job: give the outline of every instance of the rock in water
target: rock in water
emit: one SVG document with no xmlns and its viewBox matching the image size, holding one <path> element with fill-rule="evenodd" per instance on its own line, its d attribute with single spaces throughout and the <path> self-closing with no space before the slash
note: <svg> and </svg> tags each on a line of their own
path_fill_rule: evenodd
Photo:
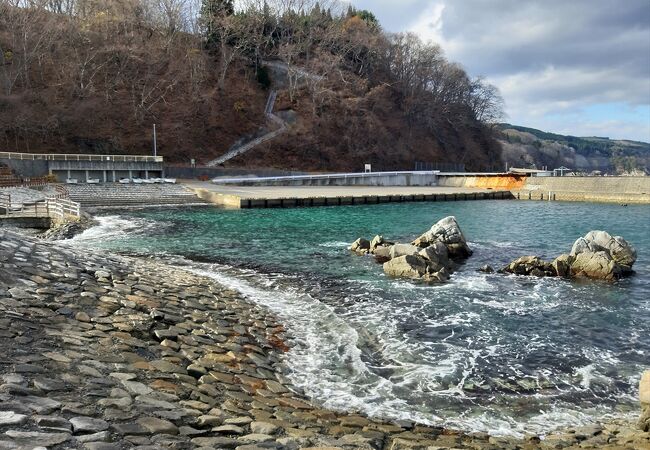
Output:
<svg viewBox="0 0 650 450">
<path fill-rule="evenodd" d="M 565 278 L 570 278 L 571 274 L 570 268 L 572 264 L 576 257 L 566 254 L 562 254 L 550 263 L 552 267 L 558 276 Z"/>
<path fill-rule="evenodd" d="M 638 424 L 640 429 L 645 432 L 650 432 L 650 370 L 646 370 L 643 374 L 639 386 L 639 397 L 642 411 L 640 419 Z"/>
<path fill-rule="evenodd" d="M 495 272 L 493 268 L 489 265 L 485 265 L 478 269 L 479 273 L 480 272 L 488 274 L 491 274 Z"/>
<path fill-rule="evenodd" d="M 414 278 L 421 278 L 429 273 L 427 261 L 420 256 L 414 255 L 406 255 L 394 258 L 383 264 L 384 272 L 388 275 L 399 277 Z"/>
<path fill-rule="evenodd" d="M 389 255 L 391 259 L 397 258 L 403 256 L 412 255 L 416 255 L 420 252 L 420 248 L 413 245 L 407 244 L 396 244 L 391 246 Z"/>
<path fill-rule="evenodd" d="M 441 242 L 435 242 L 435 243 L 425 248 L 420 250 L 418 254 L 429 261 L 430 266 L 434 267 L 436 271 L 438 271 L 443 268 L 449 269 L 452 264 L 449 260 L 449 256 L 447 247 Z"/>
<path fill-rule="evenodd" d="M 630 272 L 637 258 L 637 253 L 633 246 L 620 236 L 612 236 L 608 233 L 604 231 L 591 231 L 586 235 L 576 240 L 571 251 L 571 255 L 575 256 L 582 253 L 587 253 L 606 252 L 617 264 L 623 273 Z"/>
<path fill-rule="evenodd" d="M 555 276 L 556 273 L 551 264 L 547 263 L 537 256 L 525 256 L 519 258 L 500 270 L 500 272 L 510 273 L 518 275 L 525 275 L 542 277 L 545 276 Z"/>
<path fill-rule="evenodd" d="M 375 249 L 373 253 L 375 257 L 378 262 L 383 263 L 389 261 L 391 258 L 390 253 L 391 247 L 380 246 L 376 248 Z"/>
<path fill-rule="evenodd" d="M 370 252 L 370 241 L 367 241 L 369 240 L 363 238 L 359 238 L 351 245 L 350 250 L 358 254 L 362 255 L 366 254 Z"/>
<path fill-rule="evenodd" d="M 432 266 L 430 262 L 421 256 L 417 255 L 405 255 L 390 260 L 383 265 L 384 271 L 387 275 L 398 277 L 440 282 L 448 280 L 450 276 L 448 270 L 444 267 L 439 268 Z"/>
<path fill-rule="evenodd" d="M 441 242 L 447 247 L 450 259 L 465 259 L 471 256 L 472 252 L 468 245 L 460 227 L 454 216 L 449 216 L 434 224 L 429 230 L 413 241 L 413 245 L 420 247 L 427 247 L 436 242 Z"/>
<path fill-rule="evenodd" d="M 394 244 L 392 243 L 387 241 L 380 235 L 378 235 L 374 237 L 370 243 L 370 252 L 373 253 L 379 248 L 384 247 L 388 247 Z"/>
<path fill-rule="evenodd" d="M 471 251 L 467 245 L 465 238 L 455 218 L 451 216 L 438 222 L 428 231 L 415 240 L 412 244 L 389 243 L 380 235 L 375 236 L 370 242 L 362 238 L 355 241 L 349 249 L 358 254 L 372 253 L 378 262 L 383 263 L 385 273 L 392 276 L 419 279 L 430 281 L 445 281 L 449 279 L 451 273 L 455 266 L 451 259 L 464 259 L 471 255 Z"/>
<path fill-rule="evenodd" d="M 620 266 L 612 258 L 608 252 L 604 251 L 599 251 L 595 252 L 584 252 L 577 254 L 570 268 L 570 275 L 574 278 L 585 278 L 600 279 L 609 281 L 613 281 L 619 279 L 623 273 Z"/>
</svg>

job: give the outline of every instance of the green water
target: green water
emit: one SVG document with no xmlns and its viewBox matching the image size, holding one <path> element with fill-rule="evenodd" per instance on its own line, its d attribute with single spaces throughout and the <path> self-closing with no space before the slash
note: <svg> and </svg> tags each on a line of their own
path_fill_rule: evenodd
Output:
<svg viewBox="0 0 650 450">
<path fill-rule="evenodd" d="M 358 410 L 381 417 L 410 419 L 506 434 L 547 431 L 558 426 L 583 424 L 603 417 L 624 415 L 636 410 L 635 387 L 642 369 L 650 364 L 650 206 L 499 201 L 423 203 L 279 210 L 164 209 L 103 216 L 100 226 L 73 240 L 74 245 L 98 247 L 119 251 L 184 257 L 183 264 L 238 289 L 251 300 L 269 308 L 286 323 L 294 347 L 285 357 L 288 373 L 295 383 L 327 407 Z M 409 241 L 445 216 L 455 214 L 475 254 L 445 285 L 433 286 L 387 278 L 372 258 L 355 256 L 345 248 L 358 237 L 382 234 L 390 240 Z M 614 284 L 480 274 L 476 269 L 487 263 L 497 268 L 522 255 L 534 254 L 549 259 L 569 251 L 576 238 L 596 228 L 627 238 L 639 252 L 635 276 Z"/>
</svg>

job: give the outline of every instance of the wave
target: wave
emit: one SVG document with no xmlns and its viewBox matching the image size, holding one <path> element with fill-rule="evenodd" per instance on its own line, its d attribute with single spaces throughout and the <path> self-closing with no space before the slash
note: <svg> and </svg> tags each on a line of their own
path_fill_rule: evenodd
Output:
<svg viewBox="0 0 650 450">
<path fill-rule="evenodd" d="M 103 242 L 109 242 L 121 238 L 126 235 L 144 235 L 148 232 L 154 229 L 164 227 L 164 223 L 143 219 L 130 217 L 128 218 L 116 215 L 100 216 L 94 217 L 98 224 L 69 239 L 65 240 L 66 243 L 76 245 L 97 245 Z"/>
</svg>

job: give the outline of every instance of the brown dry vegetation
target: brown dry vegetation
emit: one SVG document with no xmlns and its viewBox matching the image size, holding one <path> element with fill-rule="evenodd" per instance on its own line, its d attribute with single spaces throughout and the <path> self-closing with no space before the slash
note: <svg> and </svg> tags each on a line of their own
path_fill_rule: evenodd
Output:
<svg viewBox="0 0 650 450">
<path fill-rule="evenodd" d="M 159 152 L 173 162 L 187 163 L 191 157 L 202 163 L 225 152 L 235 141 L 265 125 L 263 111 L 268 91 L 255 78 L 261 59 L 275 59 L 323 76 L 323 80 L 271 79 L 280 92 L 275 111 L 294 111 L 296 119 L 287 133 L 228 163 L 234 165 L 310 170 L 357 170 L 366 162 L 382 169 L 412 169 L 414 161 L 465 163 L 468 169 L 485 169 L 500 165 L 500 147 L 492 137 L 491 127 L 483 122 L 497 117 L 498 102 L 486 85 L 468 79 L 462 69 L 446 61 L 437 46 L 425 46 L 408 35 L 389 36 L 355 15 L 318 15 L 317 27 L 314 10 L 301 3 L 298 15 L 294 4 L 273 10 L 273 29 L 269 31 L 269 15 L 251 0 L 246 15 L 216 18 L 210 29 L 221 30 L 221 38 L 210 44 L 199 31 L 202 23 L 186 17 L 189 3 L 180 0 L 149 2 L 141 0 L 70 0 L 66 2 L 29 2 L 0 0 L 0 148 L 5 151 L 148 154 L 152 149 L 151 124 L 157 123 Z"/>
</svg>

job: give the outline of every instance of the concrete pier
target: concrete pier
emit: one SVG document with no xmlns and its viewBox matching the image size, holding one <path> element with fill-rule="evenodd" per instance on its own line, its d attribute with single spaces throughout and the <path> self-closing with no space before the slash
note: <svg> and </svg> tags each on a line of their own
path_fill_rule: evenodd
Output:
<svg viewBox="0 0 650 450">
<path fill-rule="evenodd" d="M 256 208 L 277 208 L 331 206 L 386 203 L 397 202 L 450 201 L 496 199 L 513 199 L 511 191 L 448 187 L 395 186 L 389 187 L 367 186 L 221 186 L 206 182 L 186 181 L 182 183 L 194 191 L 202 199 L 220 206 L 239 209 Z"/>
</svg>

